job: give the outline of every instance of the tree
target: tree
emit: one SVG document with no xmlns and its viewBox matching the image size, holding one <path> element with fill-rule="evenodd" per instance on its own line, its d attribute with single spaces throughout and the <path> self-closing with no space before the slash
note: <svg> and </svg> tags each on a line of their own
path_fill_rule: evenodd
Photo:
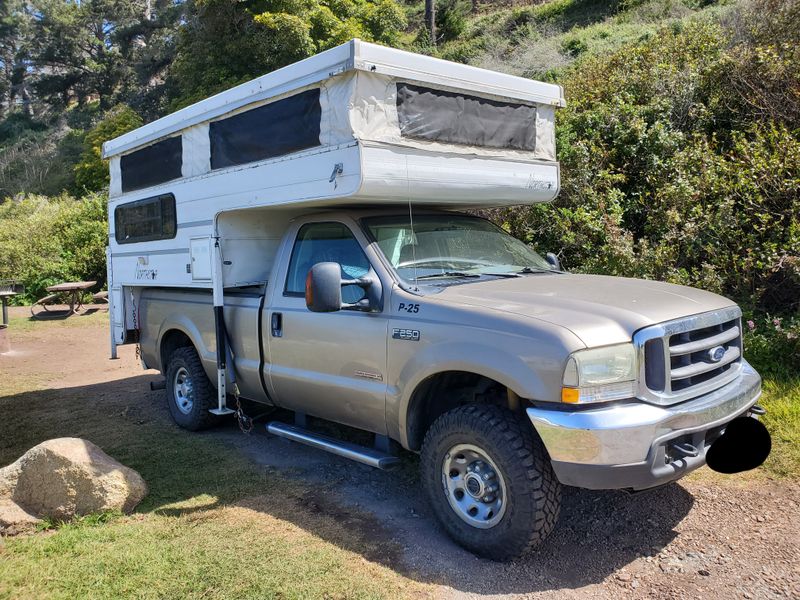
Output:
<svg viewBox="0 0 800 600">
<path fill-rule="evenodd" d="M 435 0 L 425 0 L 425 23 L 429 33 L 430 39 L 431 46 L 436 46 L 436 11 Z"/>
<path fill-rule="evenodd" d="M 37 71 L 36 88 L 38 95 L 51 104 L 65 106 L 75 99 L 80 103 L 97 99 L 102 109 L 108 109 L 122 98 L 127 99 L 155 85 L 174 55 L 174 31 L 183 16 L 184 3 L 166 0 L 34 0 L 34 38 L 32 59 Z"/>
<path fill-rule="evenodd" d="M 357 37 L 386 44 L 394 44 L 406 24 L 404 13 L 393 0 L 196 0 L 180 33 L 178 45 L 178 56 L 170 74 L 174 75 L 173 107 L 182 106 Z"/>
<path fill-rule="evenodd" d="M 2 68 L 2 79 L 0 79 L 0 117 L 13 109 L 18 100 L 24 113 L 29 115 L 30 109 L 30 95 L 27 87 L 28 71 L 29 30 L 31 17 L 23 0 L 8 0 L 0 4 L 0 68 Z"/>
<path fill-rule="evenodd" d="M 84 139 L 84 150 L 75 168 L 75 182 L 77 187 L 82 193 L 100 191 L 108 185 L 109 181 L 108 161 L 102 159 L 102 146 L 103 142 L 117 137 L 142 125 L 142 120 L 129 106 L 120 105 L 110 112 L 92 129 L 87 133 Z"/>
</svg>

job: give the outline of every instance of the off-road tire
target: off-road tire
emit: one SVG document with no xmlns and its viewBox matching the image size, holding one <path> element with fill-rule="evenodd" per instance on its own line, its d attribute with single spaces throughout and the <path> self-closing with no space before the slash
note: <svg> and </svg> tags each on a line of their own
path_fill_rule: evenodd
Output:
<svg viewBox="0 0 800 600">
<path fill-rule="evenodd" d="M 168 359 L 166 373 L 166 394 L 170 413 L 176 424 L 185 429 L 192 431 L 197 431 L 210 427 L 218 422 L 218 417 L 208 411 L 217 406 L 216 390 L 210 382 L 197 353 L 193 347 L 180 347 L 173 352 Z M 192 381 L 193 391 L 193 406 L 188 414 L 181 411 L 178 407 L 175 395 L 175 376 L 181 368 L 186 369 Z"/>
<path fill-rule="evenodd" d="M 507 561 L 518 557 L 543 541 L 554 528 L 560 511 L 561 489 L 543 445 L 531 426 L 509 410 L 498 406 L 477 404 L 458 407 L 440 416 L 429 429 L 424 440 L 421 459 L 422 483 L 437 518 L 451 538 L 464 547 L 479 556 L 499 561 Z M 499 522 L 491 528 L 483 529 L 471 525 L 463 520 L 450 505 L 442 478 L 442 465 L 448 450 L 459 444 L 471 444 L 483 450 L 493 460 L 500 471 L 506 486 L 505 512 Z"/>
</svg>

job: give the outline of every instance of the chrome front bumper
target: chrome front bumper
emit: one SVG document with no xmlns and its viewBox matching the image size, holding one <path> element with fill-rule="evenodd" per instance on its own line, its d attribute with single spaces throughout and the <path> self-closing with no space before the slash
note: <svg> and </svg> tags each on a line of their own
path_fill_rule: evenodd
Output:
<svg viewBox="0 0 800 600">
<path fill-rule="evenodd" d="M 636 400 L 605 406 L 568 411 L 539 407 L 527 409 L 527 414 L 549 452 L 555 474 L 563 484 L 593 489 L 610 489 L 621 488 L 644 489 L 674 480 L 705 464 L 705 451 L 724 425 L 736 417 L 747 413 L 761 395 L 761 377 L 746 361 L 742 361 L 742 373 L 736 380 L 706 395 L 672 406 L 657 406 Z M 671 458 L 668 446 L 674 441 L 689 442 L 700 451 L 699 456 Z"/>
</svg>

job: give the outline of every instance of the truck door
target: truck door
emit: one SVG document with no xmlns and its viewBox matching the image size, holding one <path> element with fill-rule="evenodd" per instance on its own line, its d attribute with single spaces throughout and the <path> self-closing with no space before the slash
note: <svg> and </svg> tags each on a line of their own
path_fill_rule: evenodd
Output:
<svg viewBox="0 0 800 600">
<path fill-rule="evenodd" d="M 269 355 L 269 376 L 279 404 L 288 408 L 378 433 L 386 433 L 385 415 L 387 320 L 386 314 L 347 310 L 331 313 L 312 313 L 305 305 L 305 280 L 310 267 L 319 262 L 334 262 L 341 264 L 344 278 L 355 278 L 365 275 L 372 267 L 360 244 L 349 227 L 340 222 L 319 222 L 304 224 L 297 232 L 287 267 L 281 270 L 273 292 L 273 301 L 268 323 Z M 357 286 L 345 286 L 342 290 L 343 302 L 353 303 L 362 298 L 365 291 Z"/>
</svg>

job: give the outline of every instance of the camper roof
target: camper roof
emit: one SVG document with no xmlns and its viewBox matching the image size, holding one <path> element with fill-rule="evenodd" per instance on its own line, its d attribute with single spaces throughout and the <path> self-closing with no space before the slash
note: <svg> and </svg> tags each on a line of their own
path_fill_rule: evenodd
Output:
<svg viewBox="0 0 800 600">
<path fill-rule="evenodd" d="M 200 123 L 213 119 L 248 105 L 308 86 L 352 70 L 358 70 L 506 98 L 556 106 L 565 106 L 561 86 L 536 81 L 385 47 L 354 39 L 346 43 L 314 56 L 267 74 L 201 101 L 107 142 L 103 146 L 103 158 L 109 158 L 136 149 Z"/>
</svg>

